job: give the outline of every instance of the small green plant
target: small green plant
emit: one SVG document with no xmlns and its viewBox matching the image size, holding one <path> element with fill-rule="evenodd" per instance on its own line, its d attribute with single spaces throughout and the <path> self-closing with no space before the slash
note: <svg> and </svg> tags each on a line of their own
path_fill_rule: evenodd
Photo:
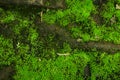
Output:
<svg viewBox="0 0 120 80">
<path fill-rule="evenodd" d="M 75 39 L 76 38 L 81 37 L 82 33 L 81 29 L 78 27 L 74 27 L 71 29 L 72 35 Z"/>
<path fill-rule="evenodd" d="M 104 19 L 105 23 L 110 23 L 110 19 L 115 15 L 115 12 L 114 1 L 110 0 L 111 1 L 108 1 L 106 5 L 103 6 L 103 11 L 101 12 L 101 16 L 105 19 L 105 21 Z"/>
<path fill-rule="evenodd" d="M 15 55 L 12 44 L 12 40 L 10 39 L 6 39 L 2 36 L 0 34 L 0 66 L 6 65 L 10 65 L 13 61 L 14 63 L 15 57 Z"/>
<path fill-rule="evenodd" d="M 49 10 L 46 14 L 45 13 L 43 17 L 44 21 L 45 21 L 52 24 L 57 22 L 59 24 L 63 26 L 67 26 L 68 24 L 77 22 L 77 23 L 86 21 L 86 20 L 90 15 L 91 11 L 95 10 L 94 9 L 94 7 L 91 0 L 82 1 L 78 0 L 70 1 L 72 0 L 66 0 L 67 5 L 67 9 L 63 10 L 59 10 L 55 11 L 56 10 L 50 11 Z"/>
<path fill-rule="evenodd" d="M 89 41 L 90 39 L 90 35 L 86 33 L 87 34 L 84 34 L 82 35 L 83 41 Z"/>
<path fill-rule="evenodd" d="M 98 79 L 102 80 L 111 79 L 120 79 L 119 76 L 118 76 L 114 73 L 120 74 L 119 71 L 119 67 L 120 69 L 119 63 L 118 63 L 120 59 L 118 58 L 120 57 L 119 53 L 118 53 L 114 55 L 107 55 L 106 53 L 102 53 L 102 54 L 98 56 L 100 58 L 97 58 L 97 63 L 93 62 L 91 64 L 91 71 L 92 69 L 91 73 L 92 71 L 91 79 L 94 80 Z"/>
<path fill-rule="evenodd" d="M 15 14 L 10 12 L 11 11 L 7 11 L 7 15 L 5 17 L 3 14 L 2 18 L 0 22 L 5 23 L 9 23 L 15 20 Z M 2 10 L 1 9 L 1 11 L 2 11 Z M 4 14 L 5 14 L 5 13 L 4 12 Z"/>
<path fill-rule="evenodd" d="M 45 80 L 51 80 L 49 79 L 56 80 L 73 80 L 78 79 L 82 80 L 83 78 L 83 76 L 82 76 L 84 72 L 83 71 L 84 68 L 87 63 L 90 59 L 89 60 L 89 56 L 87 56 L 84 52 L 80 52 L 78 51 L 73 53 L 76 53 L 71 56 L 60 56 L 54 60 L 49 59 L 49 60 L 37 58 L 35 56 L 31 55 L 25 55 L 26 59 L 22 65 L 18 65 L 16 66 L 17 70 L 17 74 L 14 77 L 15 79 L 20 80 L 26 79 L 27 80 L 31 79 L 34 80 L 40 80 L 38 79 Z M 80 54 L 77 54 L 78 53 Z M 18 62 L 19 64 L 19 61 Z"/>
</svg>

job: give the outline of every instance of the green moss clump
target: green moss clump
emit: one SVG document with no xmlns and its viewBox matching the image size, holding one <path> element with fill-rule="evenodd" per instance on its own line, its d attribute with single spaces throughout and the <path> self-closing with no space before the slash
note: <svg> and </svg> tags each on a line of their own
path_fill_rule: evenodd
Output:
<svg viewBox="0 0 120 80">
<path fill-rule="evenodd" d="M 54 11 L 56 10 L 46 12 L 46 14 L 44 14 L 43 18 L 45 22 L 50 23 L 52 24 L 57 22 L 59 24 L 63 26 L 66 26 L 71 23 L 78 22 L 76 23 L 81 22 L 83 22 L 87 20 L 90 15 L 91 11 L 95 10 L 94 9 L 94 5 L 93 5 L 91 0 L 82 1 L 78 0 L 70 1 L 72 0 L 66 0 L 67 6 L 68 7 L 64 10 L 60 10 Z"/>
</svg>

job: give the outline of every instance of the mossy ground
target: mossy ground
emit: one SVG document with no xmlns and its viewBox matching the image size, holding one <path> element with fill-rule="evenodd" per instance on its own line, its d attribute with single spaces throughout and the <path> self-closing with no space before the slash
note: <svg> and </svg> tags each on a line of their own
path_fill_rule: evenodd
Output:
<svg viewBox="0 0 120 80">
<path fill-rule="evenodd" d="M 64 37 L 58 36 L 56 34 L 48 32 L 44 32 L 44 30 L 40 32 L 39 28 L 44 25 L 36 25 L 41 22 L 40 21 L 40 11 L 44 10 L 43 17 L 42 15 L 43 21 L 47 24 L 53 24 L 57 25 L 56 27 L 64 29 L 66 31 L 62 31 L 64 32 L 67 31 L 71 34 L 70 36 L 75 39 L 79 39 L 83 42 L 96 41 L 106 41 L 110 42 L 114 44 L 120 44 L 120 25 L 119 27 L 120 15 L 119 17 L 120 10 L 116 8 L 115 3 L 119 5 L 120 1 L 119 0 L 115 1 L 111 0 L 101 3 L 96 4 L 91 0 L 66 0 L 67 5 L 66 9 L 62 10 L 61 9 L 57 10 L 50 10 L 34 8 L 22 7 L 16 7 L 14 10 L 12 6 L 8 9 L 6 9 L 1 7 L 0 10 L 0 64 L 1 74 L 0 79 L 4 78 L 3 76 L 8 76 L 7 80 L 8 79 L 23 80 L 84 80 L 85 78 L 89 80 L 118 80 L 120 79 L 119 74 L 120 76 L 120 52 L 118 52 L 113 55 L 109 55 L 108 53 L 104 52 L 99 52 L 93 49 L 93 50 L 88 52 L 83 50 L 76 49 L 72 49 L 68 43 L 60 41 L 61 40 L 65 38 Z M 88 74 L 89 75 L 86 75 L 85 68 L 88 63 L 90 68 Z M 63 54 L 67 54 L 69 53 L 70 55 L 63 56 L 59 56 L 58 53 Z M 13 68 L 7 69 L 4 68 L 7 66 L 11 66 Z M 14 75 L 11 75 L 11 71 L 14 72 Z M 61 31 L 61 34 L 65 34 L 63 32 Z M 3 69 L 5 69 L 6 73 L 5 73 Z"/>
</svg>

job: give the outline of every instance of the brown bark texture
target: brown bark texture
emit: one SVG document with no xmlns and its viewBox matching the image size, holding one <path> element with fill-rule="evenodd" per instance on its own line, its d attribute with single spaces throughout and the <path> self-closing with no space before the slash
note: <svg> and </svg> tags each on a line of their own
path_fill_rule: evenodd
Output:
<svg viewBox="0 0 120 80">
<path fill-rule="evenodd" d="M 4 6 L 13 5 L 21 5 L 19 6 L 24 5 L 35 6 L 49 8 L 54 8 L 52 9 L 61 8 L 65 8 L 65 1 L 63 0 L 0 0 L 0 5 Z"/>
</svg>

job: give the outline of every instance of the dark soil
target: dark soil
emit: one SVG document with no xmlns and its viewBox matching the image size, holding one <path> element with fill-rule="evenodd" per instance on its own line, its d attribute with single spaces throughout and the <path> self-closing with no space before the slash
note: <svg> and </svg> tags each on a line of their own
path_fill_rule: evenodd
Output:
<svg viewBox="0 0 120 80">
<path fill-rule="evenodd" d="M 0 70 L 0 80 L 14 80 L 13 77 L 13 76 L 15 73 L 14 67 L 12 66 L 6 66 L 1 69 Z"/>
</svg>

